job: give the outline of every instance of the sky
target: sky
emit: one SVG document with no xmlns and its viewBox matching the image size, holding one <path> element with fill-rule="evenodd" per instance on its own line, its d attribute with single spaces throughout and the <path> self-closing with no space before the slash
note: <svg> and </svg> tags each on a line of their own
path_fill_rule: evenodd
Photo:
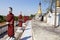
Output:
<svg viewBox="0 0 60 40">
<path fill-rule="evenodd" d="M 49 3 L 46 3 L 42 0 L 0 0 L 0 15 L 7 15 L 8 13 L 8 7 L 12 7 L 13 9 L 13 14 L 17 16 L 21 13 L 19 12 L 22 11 L 22 14 L 25 15 L 29 15 L 37 13 L 38 9 L 39 2 L 41 2 L 42 13 L 43 12 L 44 14 L 46 11 L 47 6 L 48 8 Z"/>
</svg>

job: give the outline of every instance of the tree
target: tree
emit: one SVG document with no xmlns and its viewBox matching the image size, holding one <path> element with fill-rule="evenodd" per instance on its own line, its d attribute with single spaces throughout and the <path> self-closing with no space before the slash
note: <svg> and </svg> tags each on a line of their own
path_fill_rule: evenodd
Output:
<svg viewBox="0 0 60 40">
<path fill-rule="evenodd" d="M 18 17 L 16 16 L 14 16 L 14 20 L 17 21 L 18 19 Z"/>
<path fill-rule="evenodd" d="M 0 15 L 0 23 L 3 22 L 5 22 L 5 20 L 4 16 Z"/>
<path fill-rule="evenodd" d="M 33 18 L 34 16 L 36 16 L 31 14 L 30 17 Z"/>
</svg>

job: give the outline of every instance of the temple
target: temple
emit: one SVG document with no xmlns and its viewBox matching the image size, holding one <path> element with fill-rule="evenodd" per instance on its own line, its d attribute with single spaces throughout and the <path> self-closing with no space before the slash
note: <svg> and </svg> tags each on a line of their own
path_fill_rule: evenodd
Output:
<svg viewBox="0 0 60 40">
<path fill-rule="evenodd" d="M 56 5 L 55 10 L 53 10 L 52 14 L 50 10 L 49 11 L 49 12 L 44 15 L 44 21 L 49 24 L 51 25 L 56 25 L 56 26 L 60 25 L 60 0 L 56 0 Z M 56 14 L 55 15 L 55 13 L 56 13 Z M 55 19 L 55 17 L 56 17 L 56 18 Z M 56 23 L 57 24 L 55 24 L 55 23 Z"/>
<path fill-rule="evenodd" d="M 37 12 L 35 16 L 36 19 L 39 19 L 42 14 L 41 5 L 41 3 L 39 3 L 38 11 Z"/>
</svg>

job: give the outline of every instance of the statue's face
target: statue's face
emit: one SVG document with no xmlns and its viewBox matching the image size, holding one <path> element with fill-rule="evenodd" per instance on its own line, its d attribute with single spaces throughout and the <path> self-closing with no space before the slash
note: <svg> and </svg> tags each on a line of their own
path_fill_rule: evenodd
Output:
<svg viewBox="0 0 60 40">
<path fill-rule="evenodd" d="M 11 11 L 10 7 L 9 9 L 8 7 L 8 11 Z"/>
<path fill-rule="evenodd" d="M 8 8 L 8 12 L 11 13 L 12 13 L 12 9 L 10 8 Z"/>
<path fill-rule="evenodd" d="M 9 7 L 8 10 L 8 11 L 12 11 Z"/>
</svg>

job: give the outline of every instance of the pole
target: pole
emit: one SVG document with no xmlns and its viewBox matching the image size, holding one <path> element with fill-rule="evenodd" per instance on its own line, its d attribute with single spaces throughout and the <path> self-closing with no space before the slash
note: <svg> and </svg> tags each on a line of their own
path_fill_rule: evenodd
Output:
<svg viewBox="0 0 60 40">
<path fill-rule="evenodd" d="M 56 28 L 57 27 L 56 24 L 56 20 L 57 18 L 56 17 L 57 13 L 56 10 L 57 12 L 56 8 L 56 4 L 57 6 L 56 0 L 55 1 L 55 18 L 54 27 Z"/>
</svg>

